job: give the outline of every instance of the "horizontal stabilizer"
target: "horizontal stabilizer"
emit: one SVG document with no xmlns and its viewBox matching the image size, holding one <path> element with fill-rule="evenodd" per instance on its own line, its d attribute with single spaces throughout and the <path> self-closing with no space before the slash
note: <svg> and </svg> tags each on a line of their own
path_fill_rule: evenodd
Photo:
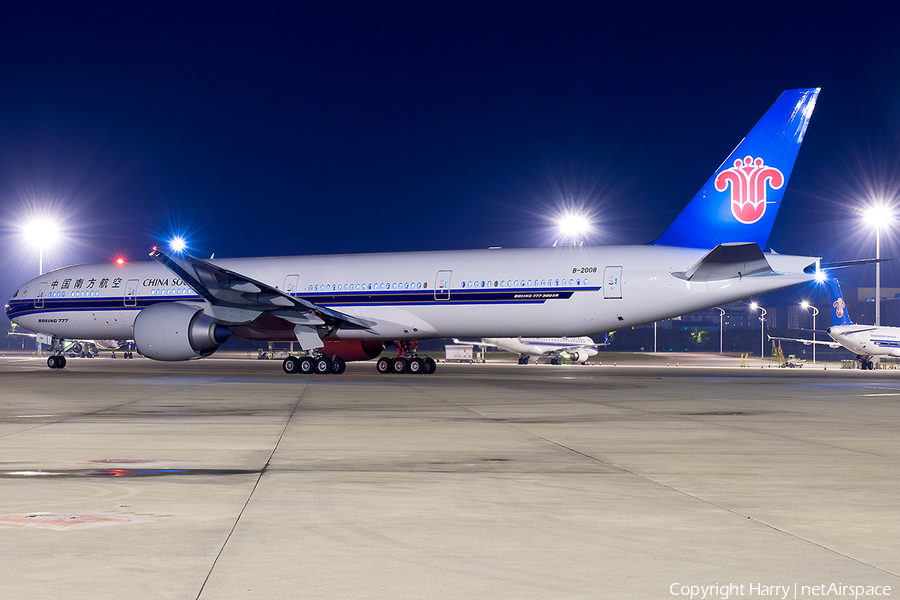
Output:
<svg viewBox="0 0 900 600">
<path fill-rule="evenodd" d="M 818 268 L 820 271 L 825 270 L 851 267 L 858 266 L 863 266 L 871 264 L 877 264 L 883 262 L 888 262 L 896 259 L 884 258 L 874 258 L 872 259 L 860 259 L 820 264 Z M 813 274 L 815 271 L 815 266 L 811 267 Z"/>
<path fill-rule="evenodd" d="M 696 282 L 716 281 L 741 277 L 756 274 L 772 272 L 771 267 L 757 243 L 725 243 L 717 246 L 696 263 L 686 272 L 672 274 L 689 281 Z"/>
</svg>

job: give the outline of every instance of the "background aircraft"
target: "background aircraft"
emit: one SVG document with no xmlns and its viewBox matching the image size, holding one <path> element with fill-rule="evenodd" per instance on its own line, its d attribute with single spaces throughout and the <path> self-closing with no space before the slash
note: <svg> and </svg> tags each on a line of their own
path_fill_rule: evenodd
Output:
<svg viewBox="0 0 900 600">
<path fill-rule="evenodd" d="M 72 357 L 91 358 L 99 354 L 99 350 L 111 352 L 111 358 L 115 359 L 117 351 L 121 350 L 123 358 L 129 359 L 133 358 L 134 344 L 129 340 L 100 340 L 78 339 L 58 339 L 56 342 L 59 352 L 54 352 L 53 363 L 60 366 L 50 368 L 64 368 L 66 364 L 66 356 Z M 53 337 L 45 334 L 38 334 L 25 331 L 18 331 L 19 327 L 14 323 L 12 329 L 7 334 L 32 338 L 41 343 L 53 347 L 54 342 Z"/>
<path fill-rule="evenodd" d="M 560 364 L 561 358 L 568 358 L 575 362 L 584 362 L 599 352 L 597 343 L 590 337 L 584 336 L 580 337 L 544 338 L 527 338 L 523 337 L 511 338 L 486 338 L 479 341 L 462 341 L 454 338 L 455 343 L 487 347 L 496 347 L 502 350 L 519 354 L 519 364 L 527 364 L 531 357 L 550 359 L 551 364 Z"/>
<path fill-rule="evenodd" d="M 819 344 L 833 348 L 844 347 L 857 355 L 857 359 L 862 369 L 873 370 L 881 356 L 900 357 L 900 327 L 881 326 L 854 324 L 850 319 L 838 280 L 832 278 L 828 283 L 831 291 L 832 301 L 832 326 L 825 331 L 834 341 L 815 340 L 796 338 L 769 337 L 775 340 L 798 342 L 806 345 Z"/>
<path fill-rule="evenodd" d="M 231 336 L 256 341 L 296 341 L 310 356 L 284 359 L 285 372 L 340 373 L 345 359 L 336 351 L 329 356 L 328 342 L 345 341 L 360 355 L 366 344 L 396 343 L 399 356 L 378 360 L 378 371 L 428 373 L 435 369 L 433 360 L 417 356 L 416 340 L 455 336 L 488 337 L 555 337 L 606 332 L 676 316 L 812 280 L 819 262 L 817 258 L 763 252 L 819 93 L 818 87 L 785 91 L 698 192 L 659 239 L 650 244 L 630 246 L 581 246 L 264 258 L 204 259 L 154 248 L 151 262 L 76 265 L 49 272 L 22 284 L 5 308 L 8 318 L 25 328 L 59 339 L 133 339 L 140 353 L 156 360 L 174 361 L 208 357 Z M 50 358 L 47 366 L 60 367 Z"/>
</svg>

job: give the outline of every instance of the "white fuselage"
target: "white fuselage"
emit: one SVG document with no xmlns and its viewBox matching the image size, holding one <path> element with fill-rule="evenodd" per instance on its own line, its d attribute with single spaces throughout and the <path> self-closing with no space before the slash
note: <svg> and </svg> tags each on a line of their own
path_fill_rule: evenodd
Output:
<svg viewBox="0 0 900 600">
<path fill-rule="evenodd" d="M 215 259 L 210 262 L 278 288 L 286 293 L 374 323 L 370 329 L 337 329 L 332 338 L 398 340 L 460 336 L 479 337 L 552 337 L 602 333 L 692 312 L 813 279 L 803 269 L 816 263 L 816 258 L 784 255 L 766 255 L 775 273 L 705 282 L 691 282 L 672 273 L 684 273 L 709 250 L 643 245 L 639 246 L 560 247 L 256 258 Z M 133 339 L 134 318 L 142 308 L 161 302 L 186 302 L 206 306 L 205 301 L 167 268 L 152 260 L 124 264 L 83 264 L 51 271 L 24 284 L 6 306 L 9 318 L 24 328 L 69 339 Z M 294 339 L 289 328 L 243 336 L 274 341 Z"/>
<path fill-rule="evenodd" d="M 847 325 L 836 325 L 829 328 L 828 333 L 838 343 L 858 355 L 863 356 L 885 356 L 900 357 L 900 327 L 872 326 L 857 324 L 849 324 Z"/>
</svg>

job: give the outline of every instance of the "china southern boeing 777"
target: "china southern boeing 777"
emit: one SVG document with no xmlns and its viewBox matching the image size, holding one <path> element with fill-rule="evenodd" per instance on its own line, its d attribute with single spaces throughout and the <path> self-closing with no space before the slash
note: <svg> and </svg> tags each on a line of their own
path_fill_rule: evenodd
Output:
<svg viewBox="0 0 900 600">
<path fill-rule="evenodd" d="M 178 361 L 209 356 L 230 337 L 256 341 L 295 341 L 307 355 L 286 358 L 285 372 L 341 373 L 345 360 L 363 360 L 376 356 L 386 345 L 395 344 L 400 352 L 394 360 L 379 360 L 379 371 L 433 372 L 435 361 L 416 352 L 416 340 L 449 337 L 558 337 L 602 333 L 668 318 L 812 280 L 819 263 L 817 258 L 763 252 L 818 95 L 818 88 L 785 91 L 659 238 L 648 245 L 555 247 L 257 258 L 201 259 L 190 254 L 153 249 L 151 261 L 116 264 L 84 264 L 53 270 L 23 284 L 5 307 L 10 319 L 58 349 L 60 339 L 133 339 L 141 355 L 157 360 Z M 51 368 L 66 365 L 58 351 L 47 360 Z"/>
</svg>

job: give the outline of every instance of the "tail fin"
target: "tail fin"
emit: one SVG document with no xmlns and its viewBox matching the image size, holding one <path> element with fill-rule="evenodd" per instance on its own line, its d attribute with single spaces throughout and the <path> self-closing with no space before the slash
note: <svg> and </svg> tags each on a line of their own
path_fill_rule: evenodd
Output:
<svg viewBox="0 0 900 600">
<path fill-rule="evenodd" d="M 831 289 L 832 303 L 832 326 L 839 325 L 849 325 L 853 324 L 850 318 L 844 301 L 839 283 L 837 279 L 832 278 L 828 283 Z"/>
<path fill-rule="evenodd" d="M 764 250 L 819 93 L 820 88 L 786 90 L 695 196 L 664 233 L 652 244 L 700 248 L 712 248 L 719 244 L 729 242 L 756 242 Z"/>
</svg>

